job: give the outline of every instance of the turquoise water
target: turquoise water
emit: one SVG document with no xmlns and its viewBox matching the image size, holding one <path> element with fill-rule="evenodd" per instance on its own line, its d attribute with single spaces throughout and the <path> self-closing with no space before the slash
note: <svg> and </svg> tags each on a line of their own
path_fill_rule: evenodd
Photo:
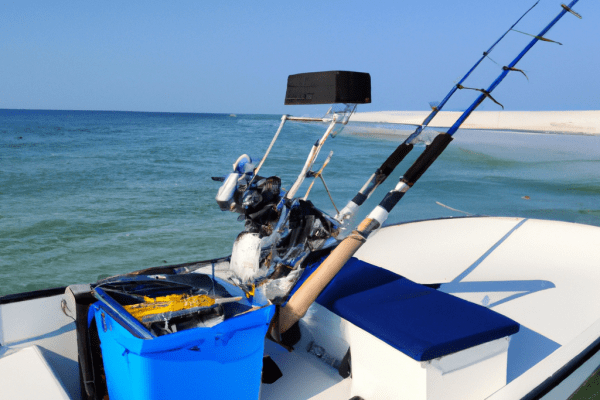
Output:
<svg viewBox="0 0 600 400">
<path fill-rule="evenodd" d="M 93 281 L 103 277 L 147 267 L 208 259 L 229 254 L 234 239 L 243 226 L 235 214 L 220 211 L 214 199 L 220 184 L 209 177 L 227 175 L 235 159 L 244 152 L 260 159 L 281 121 L 278 115 L 236 115 L 109 112 L 0 110 L 0 295 Z M 451 145 L 392 212 L 389 222 L 465 215 L 440 206 L 436 202 L 474 214 L 531 217 L 600 225 L 600 138 L 591 137 L 460 131 Z M 342 134 L 327 142 L 320 155 L 318 166 L 331 149 L 335 153 L 324 175 L 338 207 L 343 207 L 399 142 L 397 138 L 363 135 Z M 280 176 L 288 189 L 299 173 L 311 146 L 324 130 L 325 126 L 288 123 L 260 174 Z M 417 149 L 410 154 L 393 175 L 363 207 L 362 216 L 375 206 L 422 150 Z M 331 214 L 335 212 L 321 184 L 317 181 L 309 198 L 318 206 Z"/>
</svg>

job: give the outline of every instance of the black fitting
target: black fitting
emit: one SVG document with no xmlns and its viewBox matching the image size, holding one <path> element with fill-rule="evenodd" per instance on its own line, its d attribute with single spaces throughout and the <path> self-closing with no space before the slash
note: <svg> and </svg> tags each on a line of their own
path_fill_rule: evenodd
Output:
<svg viewBox="0 0 600 400">
<path fill-rule="evenodd" d="M 412 187 L 415 183 L 444 150 L 453 139 L 452 136 L 446 133 L 442 133 L 435 137 L 432 143 L 428 146 L 414 163 L 407 171 L 402 178 L 401 181 Z"/>
<path fill-rule="evenodd" d="M 352 202 L 353 202 L 359 206 L 360 206 L 367 200 L 367 196 L 362 193 L 358 192 L 352 200 Z"/>
<path fill-rule="evenodd" d="M 401 143 L 394 151 L 386 160 L 382 165 L 378 171 L 385 175 L 385 177 L 389 176 L 397 166 L 413 148 L 413 144 Z"/>
<path fill-rule="evenodd" d="M 400 200 L 403 196 L 405 192 L 400 192 L 395 190 L 391 190 L 393 191 L 388 192 L 384 198 L 380 203 L 379 206 L 383 207 L 389 214 L 393 208 Z"/>
</svg>

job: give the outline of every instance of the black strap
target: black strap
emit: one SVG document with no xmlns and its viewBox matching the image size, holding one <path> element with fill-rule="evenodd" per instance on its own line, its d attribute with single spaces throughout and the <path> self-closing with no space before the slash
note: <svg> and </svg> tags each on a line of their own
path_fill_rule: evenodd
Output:
<svg viewBox="0 0 600 400">
<path fill-rule="evenodd" d="M 452 140 L 452 136 L 446 133 L 442 133 L 435 137 L 432 143 L 426 147 L 424 151 L 404 175 L 401 180 L 403 182 L 412 187 L 416 182 L 427 169 L 438 157 Z"/>
<path fill-rule="evenodd" d="M 385 175 L 386 177 L 390 175 L 397 166 L 413 148 L 413 144 L 401 143 L 394 151 L 386 160 L 381 166 L 379 172 Z"/>
</svg>

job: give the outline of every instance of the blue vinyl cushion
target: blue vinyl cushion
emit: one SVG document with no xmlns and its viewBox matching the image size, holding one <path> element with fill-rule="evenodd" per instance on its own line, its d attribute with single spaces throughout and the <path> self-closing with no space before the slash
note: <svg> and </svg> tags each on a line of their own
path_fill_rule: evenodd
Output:
<svg viewBox="0 0 600 400">
<path fill-rule="evenodd" d="M 359 260 L 353 257 L 344 266 L 320 295 L 316 302 L 331 310 L 334 302 L 338 299 L 376 287 L 403 278 L 392 272 Z M 295 292 L 314 271 L 318 268 L 320 264 L 325 258 L 324 256 L 322 259 L 306 267 L 305 271 L 290 294 L 290 298 Z"/>
<path fill-rule="evenodd" d="M 377 337 L 417 361 L 426 361 L 517 333 L 520 325 L 512 320 L 487 308 L 416 283 L 391 272 L 356 259 L 352 258 L 318 297 L 317 302 L 348 321 Z M 297 287 L 319 265 L 314 265 L 308 268 Z"/>
</svg>

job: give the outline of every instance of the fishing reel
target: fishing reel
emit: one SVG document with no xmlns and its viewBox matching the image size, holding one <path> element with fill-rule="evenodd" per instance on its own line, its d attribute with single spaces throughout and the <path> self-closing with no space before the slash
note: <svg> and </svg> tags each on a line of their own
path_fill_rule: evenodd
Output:
<svg viewBox="0 0 600 400">
<path fill-rule="evenodd" d="M 299 198 L 288 199 L 284 198 L 285 193 L 281 186 L 281 180 L 278 176 L 264 177 L 255 174 L 254 160 L 244 153 L 233 165 L 233 171 L 225 178 L 212 178 L 223 182 L 217 193 L 216 200 L 221 210 L 242 214 L 238 219 L 245 222 L 244 228 L 234 242 L 231 259 L 231 269 L 239 280 L 240 287 L 250 290 L 250 284 L 264 278 L 271 279 L 279 279 L 284 277 L 298 265 L 311 251 L 322 248 L 325 242 L 336 236 L 339 231 L 339 227 L 335 220 L 316 208 L 310 201 Z M 278 294 L 282 291 L 271 291 Z"/>
<path fill-rule="evenodd" d="M 243 214 L 246 224 L 245 231 L 253 233 L 259 233 L 264 236 L 270 235 L 273 229 L 272 222 L 277 219 L 276 205 L 281 199 L 281 180 L 278 176 L 265 177 L 254 175 L 255 167 L 254 160 L 246 154 L 242 154 L 233 165 L 233 171 L 225 178 L 212 178 L 217 181 L 222 179 L 223 183 L 219 189 L 216 198 L 217 203 L 222 211 L 228 211 Z"/>
<path fill-rule="evenodd" d="M 320 178 L 331 198 L 322 175 L 323 169 L 331 157 L 331 153 L 319 171 L 313 173 L 312 169 L 320 151 L 328 137 L 336 135 L 347 124 L 357 105 L 371 102 L 370 74 L 342 71 L 328 71 L 323 72 L 289 75 L 284 105 L 316 104 L 334 104 L 323 118 L 282 116 L 280 125 L 263 157 L 256 166 L 253 160 L 246 154 L 239 157 L 233 165 L 233 171 L 225 178 L 220 179 L 223 183 L 215 199 L 222 210 L 243 214 L 237 219 L 245 221 L 245 227 L 235 240 L 230 261 L 230 268 L 238 285 L 250 296 L 259 285 L 270 300 L 285 298 L 302 272 L 304 263 L 309 254 L 336 244 L 341 229 L 340 222 L 316 208 L 307 198 L 312 187 L 312 183 L 304 196 L 299 196 L 298 192 L 306 178 Z M 287 121 L 326 123 L 328 127 L 320 139 L 312 145 L 305 163 L 297 178 L 286 192 L 281 187 L 281 180 L 278 176 L 264 177 L 257 175 Z"/>
<path fill-rule="evenodd" d="M 229 211 L 243 213 L 242 203 L 243 203 L 242 195 L 243 195 L 246 187 L 253 177 L 254 165 L 251 158 L 246 154 L 242 154 L 233 165 L 233 171 L 225 178 L 214 177 L 211 179 L 218 181 L 224 181 L 217 193 L 216 201 L 222 211 Z"/>
</svg>

